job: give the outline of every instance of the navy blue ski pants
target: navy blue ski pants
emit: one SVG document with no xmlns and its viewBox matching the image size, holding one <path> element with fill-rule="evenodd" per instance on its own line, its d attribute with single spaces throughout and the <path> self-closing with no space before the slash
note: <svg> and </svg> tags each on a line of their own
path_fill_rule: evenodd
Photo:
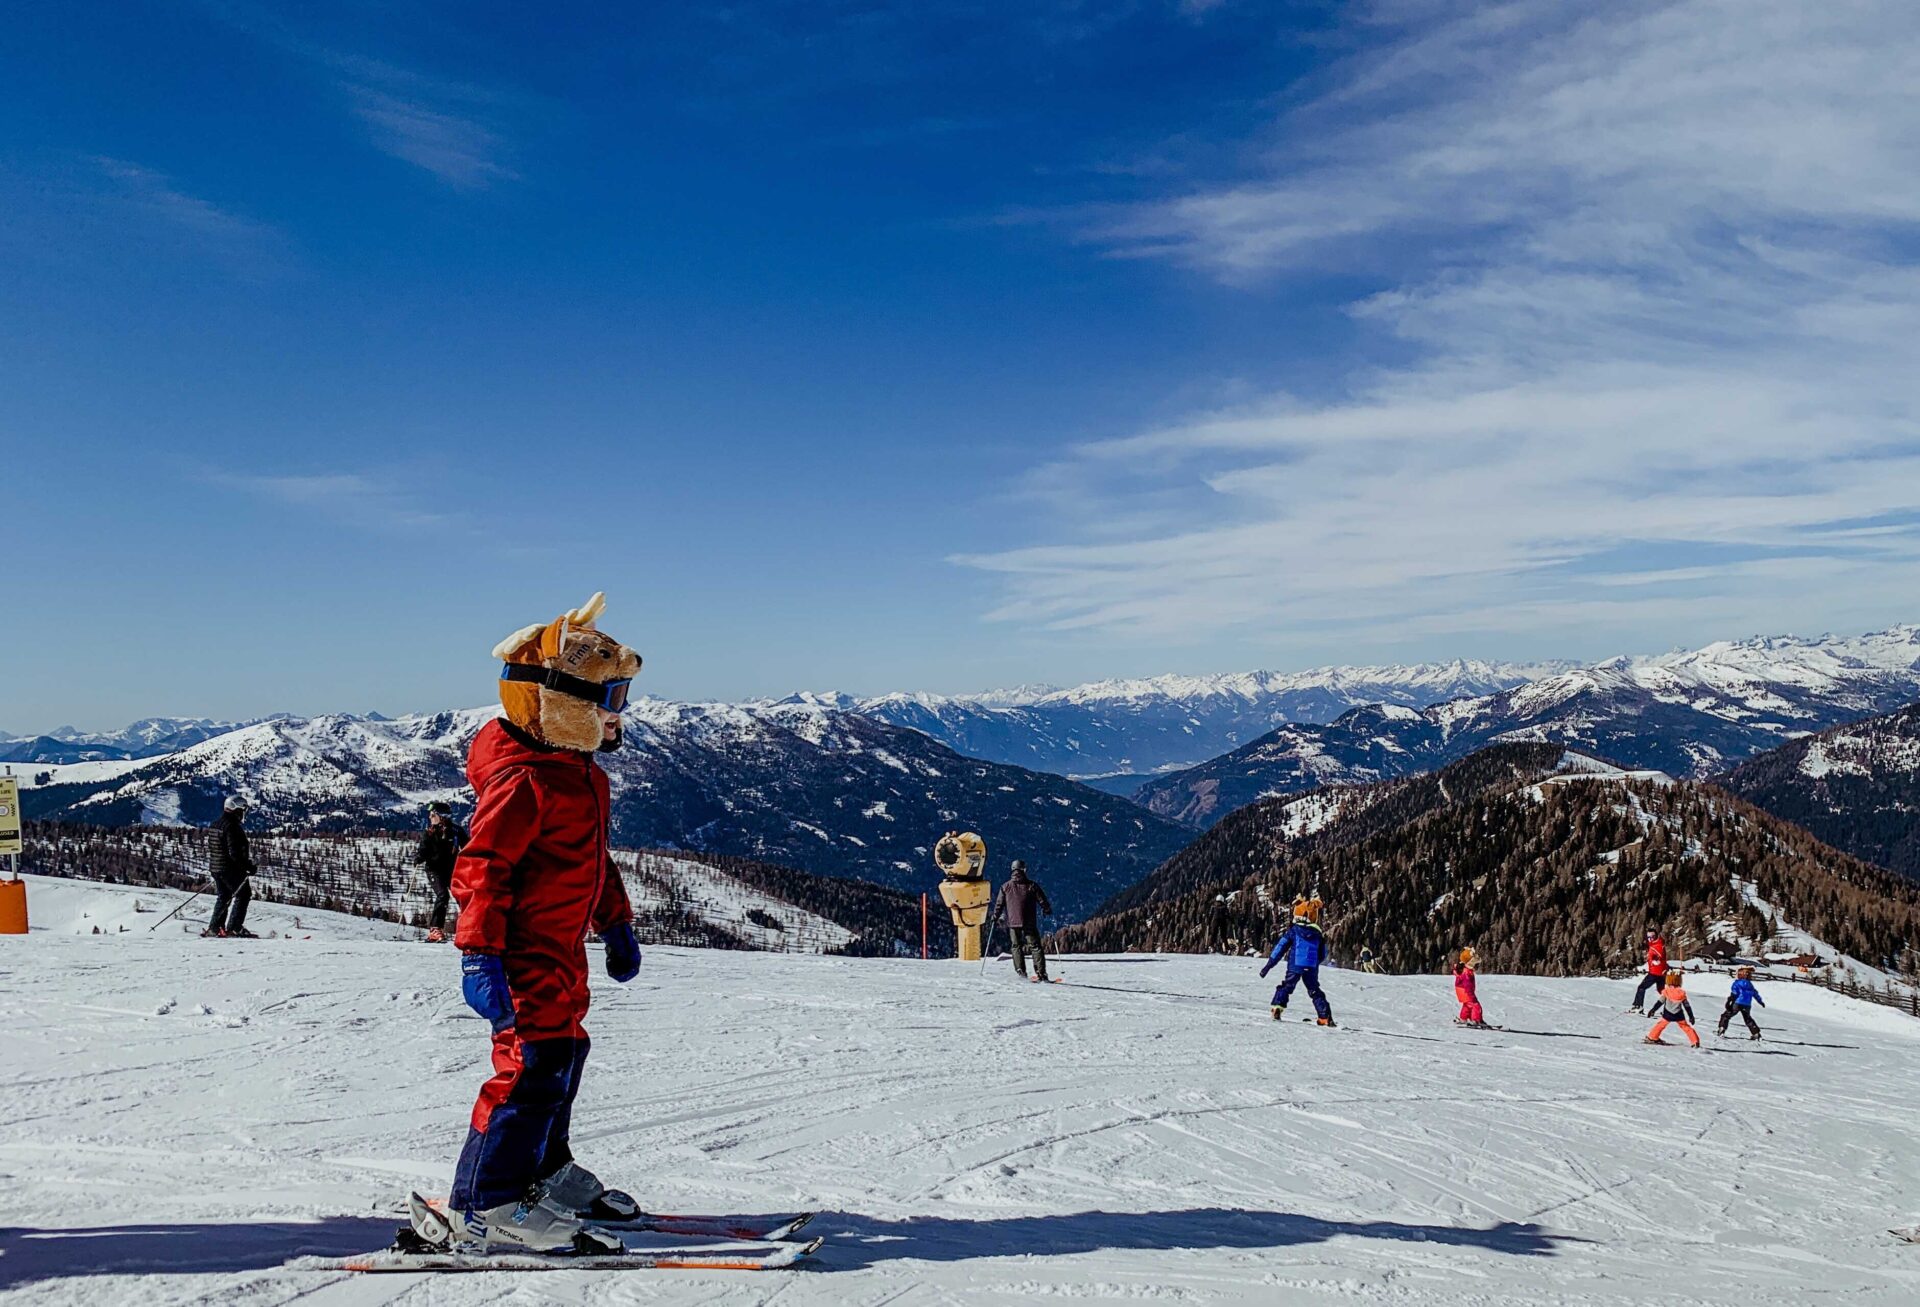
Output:
<svg viewBox="0 0 1920 1307">
<path fill-rule="evenodd" d="M 1289 964 L 1284 979 L 1276 988 L 1272 1001 L 1273 1005 L 1285 1007 L 1296 985 L 1303 982 L 1317 1014 L 1321 1019 L 1331 1019 L 1330 1005 L 1320 985 L 1318 977 L 1319 966 L 1300 967 Z"/>
<path fill-rule="evenodd" d="M 493 1062 L 496 1073 L 484 1086 L 472 1115 L 469 1134 L 459 1160 L 449 1203 L 455 1210 L 486 1210 L 521 1198 L 532 1185 L 573 1159 L 569 1144 L 571 1113 L 591 1041 L 583 1036 L 521 1041 L 511 1028 L 494 1035 Z"/>
</svg>

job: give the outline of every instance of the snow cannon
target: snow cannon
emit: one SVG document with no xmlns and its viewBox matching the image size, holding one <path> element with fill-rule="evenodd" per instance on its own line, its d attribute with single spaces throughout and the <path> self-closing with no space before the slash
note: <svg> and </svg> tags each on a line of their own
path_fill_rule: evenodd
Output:
<svg viewBox="0 0 1920 1307">
<path fill-rule="evenodd" d="M 986 847 L 982 838 L 973 832 L 958 833 L 949 831 L 934 846 L 934 860 L 943 877 L 940 887 L 941 898 L 948 907 L 956 930 L 959 960 L 978 961 L 983 954 L 983 933 L 991 908 L 991 886 L 985 877 Z"/>
</svg>

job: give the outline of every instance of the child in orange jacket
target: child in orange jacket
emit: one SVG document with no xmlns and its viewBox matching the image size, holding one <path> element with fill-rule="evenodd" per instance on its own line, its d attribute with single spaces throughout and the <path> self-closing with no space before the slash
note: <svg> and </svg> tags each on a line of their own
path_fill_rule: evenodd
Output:
<svg viewBox="0 0 1920 1307">
<path fill-rule="evenodd" d="M 1480 1028 L 1485 1027 L 1483 1008 L 1477 999 L 1474 968 L 1475 952 L 1471 947 L 1461 949 L 1454 969 L 1455 991 L 1461 1009 L 1456 1023 Z"/>
<path fill-rule="evenodd" d="M 1693 1024 L 1694 1014 L 1683 983 L 1683 973 L 1677 969 L 1669 969 L 1665 979 L 1665 985 L 1660 994 L 1659 1018 L 1647 1036 L 1645 1042 L 1659 1044 L 1664 1042 L 1661 1036 L 1669 1024 L 1677 1024 L 1694 1049 L 1701 1048 L 1701 1040 Z"/>
</svg>

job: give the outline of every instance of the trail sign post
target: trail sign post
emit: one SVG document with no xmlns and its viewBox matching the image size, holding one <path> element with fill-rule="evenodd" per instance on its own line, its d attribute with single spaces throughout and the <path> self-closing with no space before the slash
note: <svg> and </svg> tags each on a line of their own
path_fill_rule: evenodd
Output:
<svg viewBox="0 0 1920 1307">
<path fill-rule="evenodd" d="M 0 934 L 26 934 L 28 929 L 25 886 L 19 877 L 19 858 L 23 848 L 23 828 L 18 780 L 9 773 L 0 777 L 0 852 L 10 857 L 12 880 L 0 882 Z"/>
</svg>

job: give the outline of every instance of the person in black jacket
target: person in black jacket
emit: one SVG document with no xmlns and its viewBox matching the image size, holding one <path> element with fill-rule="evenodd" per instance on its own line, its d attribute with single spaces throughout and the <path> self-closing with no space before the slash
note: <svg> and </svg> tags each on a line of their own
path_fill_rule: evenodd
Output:
<svg viewBox="0 0 1920 1307">
<path fill-rule="evenodd" d="M 221 817 L 211 830 L 209 842 L 209 873 L 215 884 L 216 896 L 208 927 L 202 933 L 203 937 L 227 937 L 256 938 L 245 926 L 245 916 L 251 900 L 250 877 L 255 868 L 243 823 L 248 807 L 245 798 L 235 795 L 226 799 Z"/>
<path fill-rule="evenodd" d="M 1021 977 L 1038 983 L 1047 981 L 1046 959 L 1038 926 L 1038 915 L 1042 910 L 1050 914 L 1053 910 L 1043 888 L 1029 877 L 1024 860 L 1014 860 L 1011 879 L 1003 885 L 996 899 L 991 920 L 1004 920 L 1008 926 L 1014 964 Z M 1026 953 L 1032 952 L 1036 973 L 1029 978 L 1026 965 Z"/>
<path fill-rule="evenodd" d="M 442 800 L 429 804 L 429 824 L 410 860 L 424 867 L 434 894 L 427 939 L 430 943 L 443 941 L 451 884 L 456 860 L 465 842 L 465 832 L 452 818 L 450 805 Z"/>
</svg>

